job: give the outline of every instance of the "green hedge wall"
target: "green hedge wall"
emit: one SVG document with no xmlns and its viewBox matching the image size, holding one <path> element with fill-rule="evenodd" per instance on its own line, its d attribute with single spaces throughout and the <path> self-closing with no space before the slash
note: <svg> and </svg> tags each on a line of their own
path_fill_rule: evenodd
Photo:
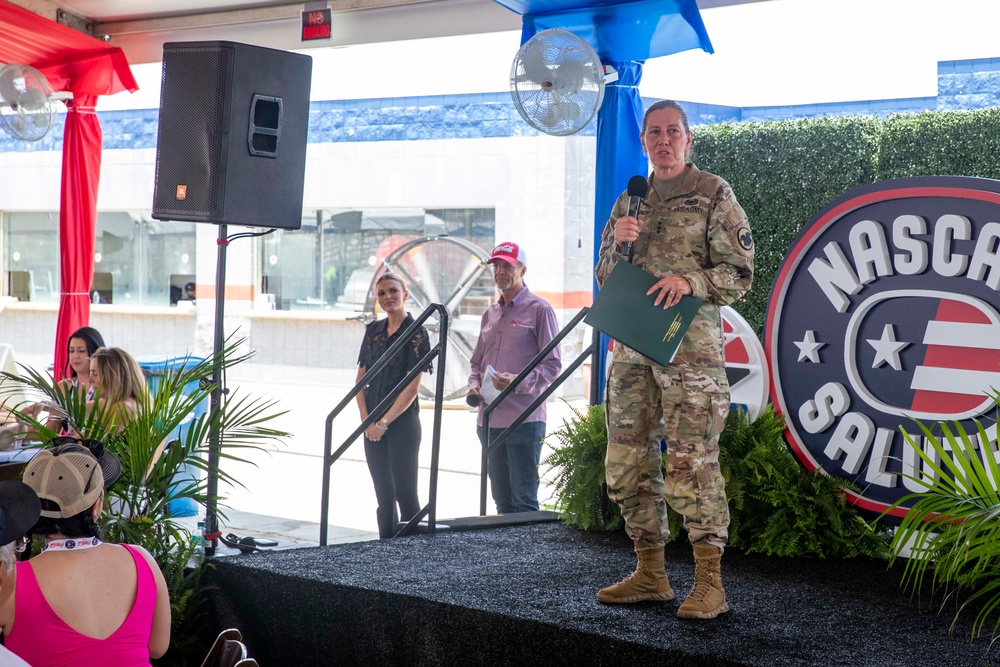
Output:
<svg viewBox="0 0 1000 667">
<path fill-rule="evenodd" d="M 940 111 L 894 116 L 884 123 L 878 158 L 877 180 L 924 175 L 958 175 L 1000 179 L 1000 109 L 992 108 L 972 111 Z"/>
<path fill-rule="evenodd" d="M 779 263 L 801 229 L 829 202 L 855 187 L 891 178 L 924 175 L 963 175 L 1000 179 L 1000 108 L 970 111 L 936 111 L 887 117 L 851 116 L 758 123 L 725 123 L 694 128 L 693 161 L 702 169 L 721 176 L 731 184 L 737 198 L 748 214 L 756 245 L 754 288 L 735 306 L 762 338 L 768 298 Z"/>
</svg>

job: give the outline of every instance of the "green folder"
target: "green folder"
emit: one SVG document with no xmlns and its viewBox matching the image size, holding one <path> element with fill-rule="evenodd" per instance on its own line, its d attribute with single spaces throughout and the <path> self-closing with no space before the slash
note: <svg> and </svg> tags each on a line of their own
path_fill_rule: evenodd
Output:
<svg viewBox="0 0 1000 667">
<path fill-rule="evenodd" d="M 668 309 L 654 305 L 655 293 L 647 297 L 646 293 L 659 279 L 655 276 L 625 261 L 619 261 L 602 287 L 584 321 L 590 325 L 665 367 L 671 363 L 685 334 L 701 305 L 701 300 L 690 296 L 682 296 L 679 303 Z"/>
</svg>

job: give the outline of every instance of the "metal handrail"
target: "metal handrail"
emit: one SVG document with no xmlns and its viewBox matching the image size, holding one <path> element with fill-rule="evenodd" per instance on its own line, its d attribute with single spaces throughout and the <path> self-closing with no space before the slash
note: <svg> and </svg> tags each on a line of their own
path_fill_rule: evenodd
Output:
<svg viewBox="0 0 1000 667">
<path fill-rule="evenodd" d="M 435 397 L 429 496 L 427 504 L 397 532 L 395 536 L 407 534 L 426 516 L 429 528 L 433 531 L 436 527 L 436 507 L 438 472 L 440 453 L 441 419 L 449 320 L 448 310 L 442 304 L 432 303 L 414 321 L 372 366 L 335 408 L 327 416 L 325 429 L 320 534 L 319 544 L 324 547 L 327 543 L 330 491 L 330 468 L 371 424 L 382 418 L 398 396 L 423 370 L 433 358 L 438 358 L 438 368 Z M 353 400 L 360 391 L 396 356 L 409 344 L 412 336 L 435 311 L 439 314 L 438 343 L 425 355 L 417 363 L 397 385 L 370 413 L 336 451 L 332 452 L 332 425 L 334 420 Z"/>
<path fill-rule="evenodd" d="M 587 314 L 589 307 L 584 307 L 577 314 L 527 365 L 514 379 L 483 411 L 481 439 L 482 449 L 480 501 L 480 515 L 486 515 L 488 472 L 488 458 L 527 418 L 539 406 L 571 375 L 592 355 L 594 348 L 593 341 L 531 404 L 511 424 L 494 439 L 490 439 L 490 430 L 489 426 L 491 414 L 517 387 L 579 323 Z"/>
</svg>

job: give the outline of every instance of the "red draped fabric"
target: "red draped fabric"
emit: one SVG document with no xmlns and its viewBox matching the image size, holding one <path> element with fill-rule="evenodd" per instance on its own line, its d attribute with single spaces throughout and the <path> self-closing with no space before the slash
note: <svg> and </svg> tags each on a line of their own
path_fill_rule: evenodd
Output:
<svg viewBox="0 0 1000 667">
<path fill-rule="evenodd" d="M 65 121 L 60 210 L 61 295 L 54 350 L 55 379 L 62 379 L 66 370 L 68 336 L 78 328 L 89 324 L 89 290 L 92 281 L 96 218 L 96 203 L 100 171 L 102 133 L 94 108 L 98 96 L 137 90 L 138 86 L 122 51 L 99 40 L 4 1 L 0 0 L 0 63 L 27 64 L 39 69 L 47 78 L 54 91 L 70 91 L 74 97 Z"/>
<path fill-rule="evenodd" d="M 39 69 L 48 79 L 54 90 L 83 94 L 106 95 L 128 90 L 135 91 L 138 87 L 123 52 L 116 47 L 4 1 L 0 0 L 0 62 L 27 64 Z"/>
<path fill-rule="evenodd" d="M 93 273 L 97 198 L 101 160 L 102 133 L 94 107 L 96 96 L 75 96 L 69 106 L 65 124 L 62 159 L 62 183 L 60 199 L 60 243 L 61 291 L 55 348 L 55 366 L 57 380 L 62 378 L 68 362 L 67 348 L 68 336 L 77 329 L 89 323 L 89 294 Z"/>
</svg>

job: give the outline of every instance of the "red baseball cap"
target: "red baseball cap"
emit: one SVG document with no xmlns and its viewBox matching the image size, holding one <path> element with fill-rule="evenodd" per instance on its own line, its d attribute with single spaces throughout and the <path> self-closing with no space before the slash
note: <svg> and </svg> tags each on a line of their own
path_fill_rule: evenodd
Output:
<svg viewBox="0 0 1000 667">
<path fill-rule="evenodd" d="M 524 250 L 518 244 L 511 242 L 502 242 L 493 249 L 491 257 L 488 263 L 492 263 L 496 260 L 502 260 L 513 265 L 519 262 L 526 267 L 526 256 Z"/>
</svg>

